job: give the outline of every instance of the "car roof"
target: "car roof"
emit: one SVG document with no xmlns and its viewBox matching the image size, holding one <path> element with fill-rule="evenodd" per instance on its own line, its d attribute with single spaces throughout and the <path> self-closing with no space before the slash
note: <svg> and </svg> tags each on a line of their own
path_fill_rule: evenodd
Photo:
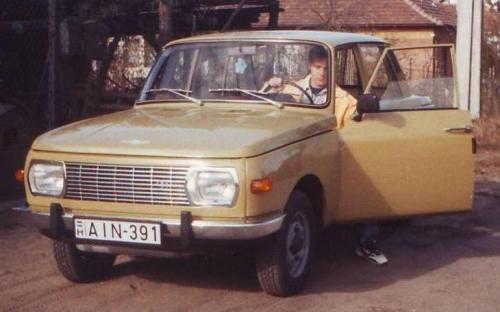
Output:
<svg viewBox="0 0 500 312">
<path fill-rule="evenodd" d="M 236 40 L 294 40 L 315 41 L 327 44 L 333 47 L 346 44 L 355 43 L 381 43 L 386 44 L 387 42 L 380 38 L 363 34 L 343 32 L 321 31 L 299 30 L 271 30 L 269 31 L 252 31 L 236 32 L 214 33 L 205 35 L 189 37 L 171 42 L 167 46 L 172 44 L 193 42 L 210 41 L 218 41 L 227 40 L 231 41 Z"/>
</svg>

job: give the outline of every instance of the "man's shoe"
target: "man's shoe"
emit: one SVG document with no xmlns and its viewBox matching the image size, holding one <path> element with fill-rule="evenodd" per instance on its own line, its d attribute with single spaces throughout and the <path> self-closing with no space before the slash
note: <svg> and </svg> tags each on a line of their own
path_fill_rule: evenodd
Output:
<svg viewBox="0 0 500 312">
<path fill-rule="evenodd" d="M 355 251 L 356 255 L 369 260 L 373 263 L 377 265 L 384 265 L 388 263 L 388 260 L 385 256 L 379 249 L 377 246 L 376 241 L 372 241 L 365 243 L 361 243 L 356 247 Z"/>
</svg>

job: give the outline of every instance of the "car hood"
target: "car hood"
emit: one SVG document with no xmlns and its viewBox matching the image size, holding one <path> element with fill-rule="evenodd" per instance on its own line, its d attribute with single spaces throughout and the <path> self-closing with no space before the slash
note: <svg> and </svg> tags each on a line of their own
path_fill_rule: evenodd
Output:
<svg viewBox="0 0 500 312">
<path fill-rule="evenodd" d="M 144 106 L 129 110 L 81 121 L 48 132 L 36 139 L 33 145 L 34 150 L 76 153 L 181 157 L 218 157 L 238 158 L 258 155 L 279 147 L 332 129 L 333 118 L 316 113 L 290 111 L 286 109 L 278 110 L 274 108 L 244 109 L 235 109 L 207 107 L 187 108 L 177 108 L 164 106 Z"/>
</svg>

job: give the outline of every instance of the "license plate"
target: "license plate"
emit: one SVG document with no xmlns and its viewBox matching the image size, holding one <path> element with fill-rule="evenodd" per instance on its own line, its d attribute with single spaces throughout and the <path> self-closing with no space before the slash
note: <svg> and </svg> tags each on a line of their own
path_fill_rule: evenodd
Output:
<svg viewBox="0 0 500 312">
<path fill-rule="evenodd" d="M 74 231 L 76 239 L 116 242 L 161 245 L 161 228 L 159 223 L 152 223 L 129 221 L 120 221 L 80 218 L 74 218 Z"/>
</svg>

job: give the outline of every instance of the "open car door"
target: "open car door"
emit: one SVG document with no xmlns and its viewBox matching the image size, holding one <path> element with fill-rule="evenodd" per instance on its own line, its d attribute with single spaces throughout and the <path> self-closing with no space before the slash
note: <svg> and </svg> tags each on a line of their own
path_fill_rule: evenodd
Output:
<svg viewBox="0 0 500 312">
<path fill-rule="evenodd" d="M 350 121 L 339 132 L 341 147 L 340 177 L 341 181 L 340 200 L 335 216 L 338 221 L 347 221 L 463 211 L 471 209 L 473 192 L 473 138 L 469 112 L 458 109 L 456 82 L 454 72 L 454 50 L 452 45 L 436 45 L 432 46 L 397 48 L 386 48 L 379 59 L 364 91 L 365 94 L 375 94 L 379 101 L 379 111 L 363 114 L 361 122 Z"/>
</svg>

